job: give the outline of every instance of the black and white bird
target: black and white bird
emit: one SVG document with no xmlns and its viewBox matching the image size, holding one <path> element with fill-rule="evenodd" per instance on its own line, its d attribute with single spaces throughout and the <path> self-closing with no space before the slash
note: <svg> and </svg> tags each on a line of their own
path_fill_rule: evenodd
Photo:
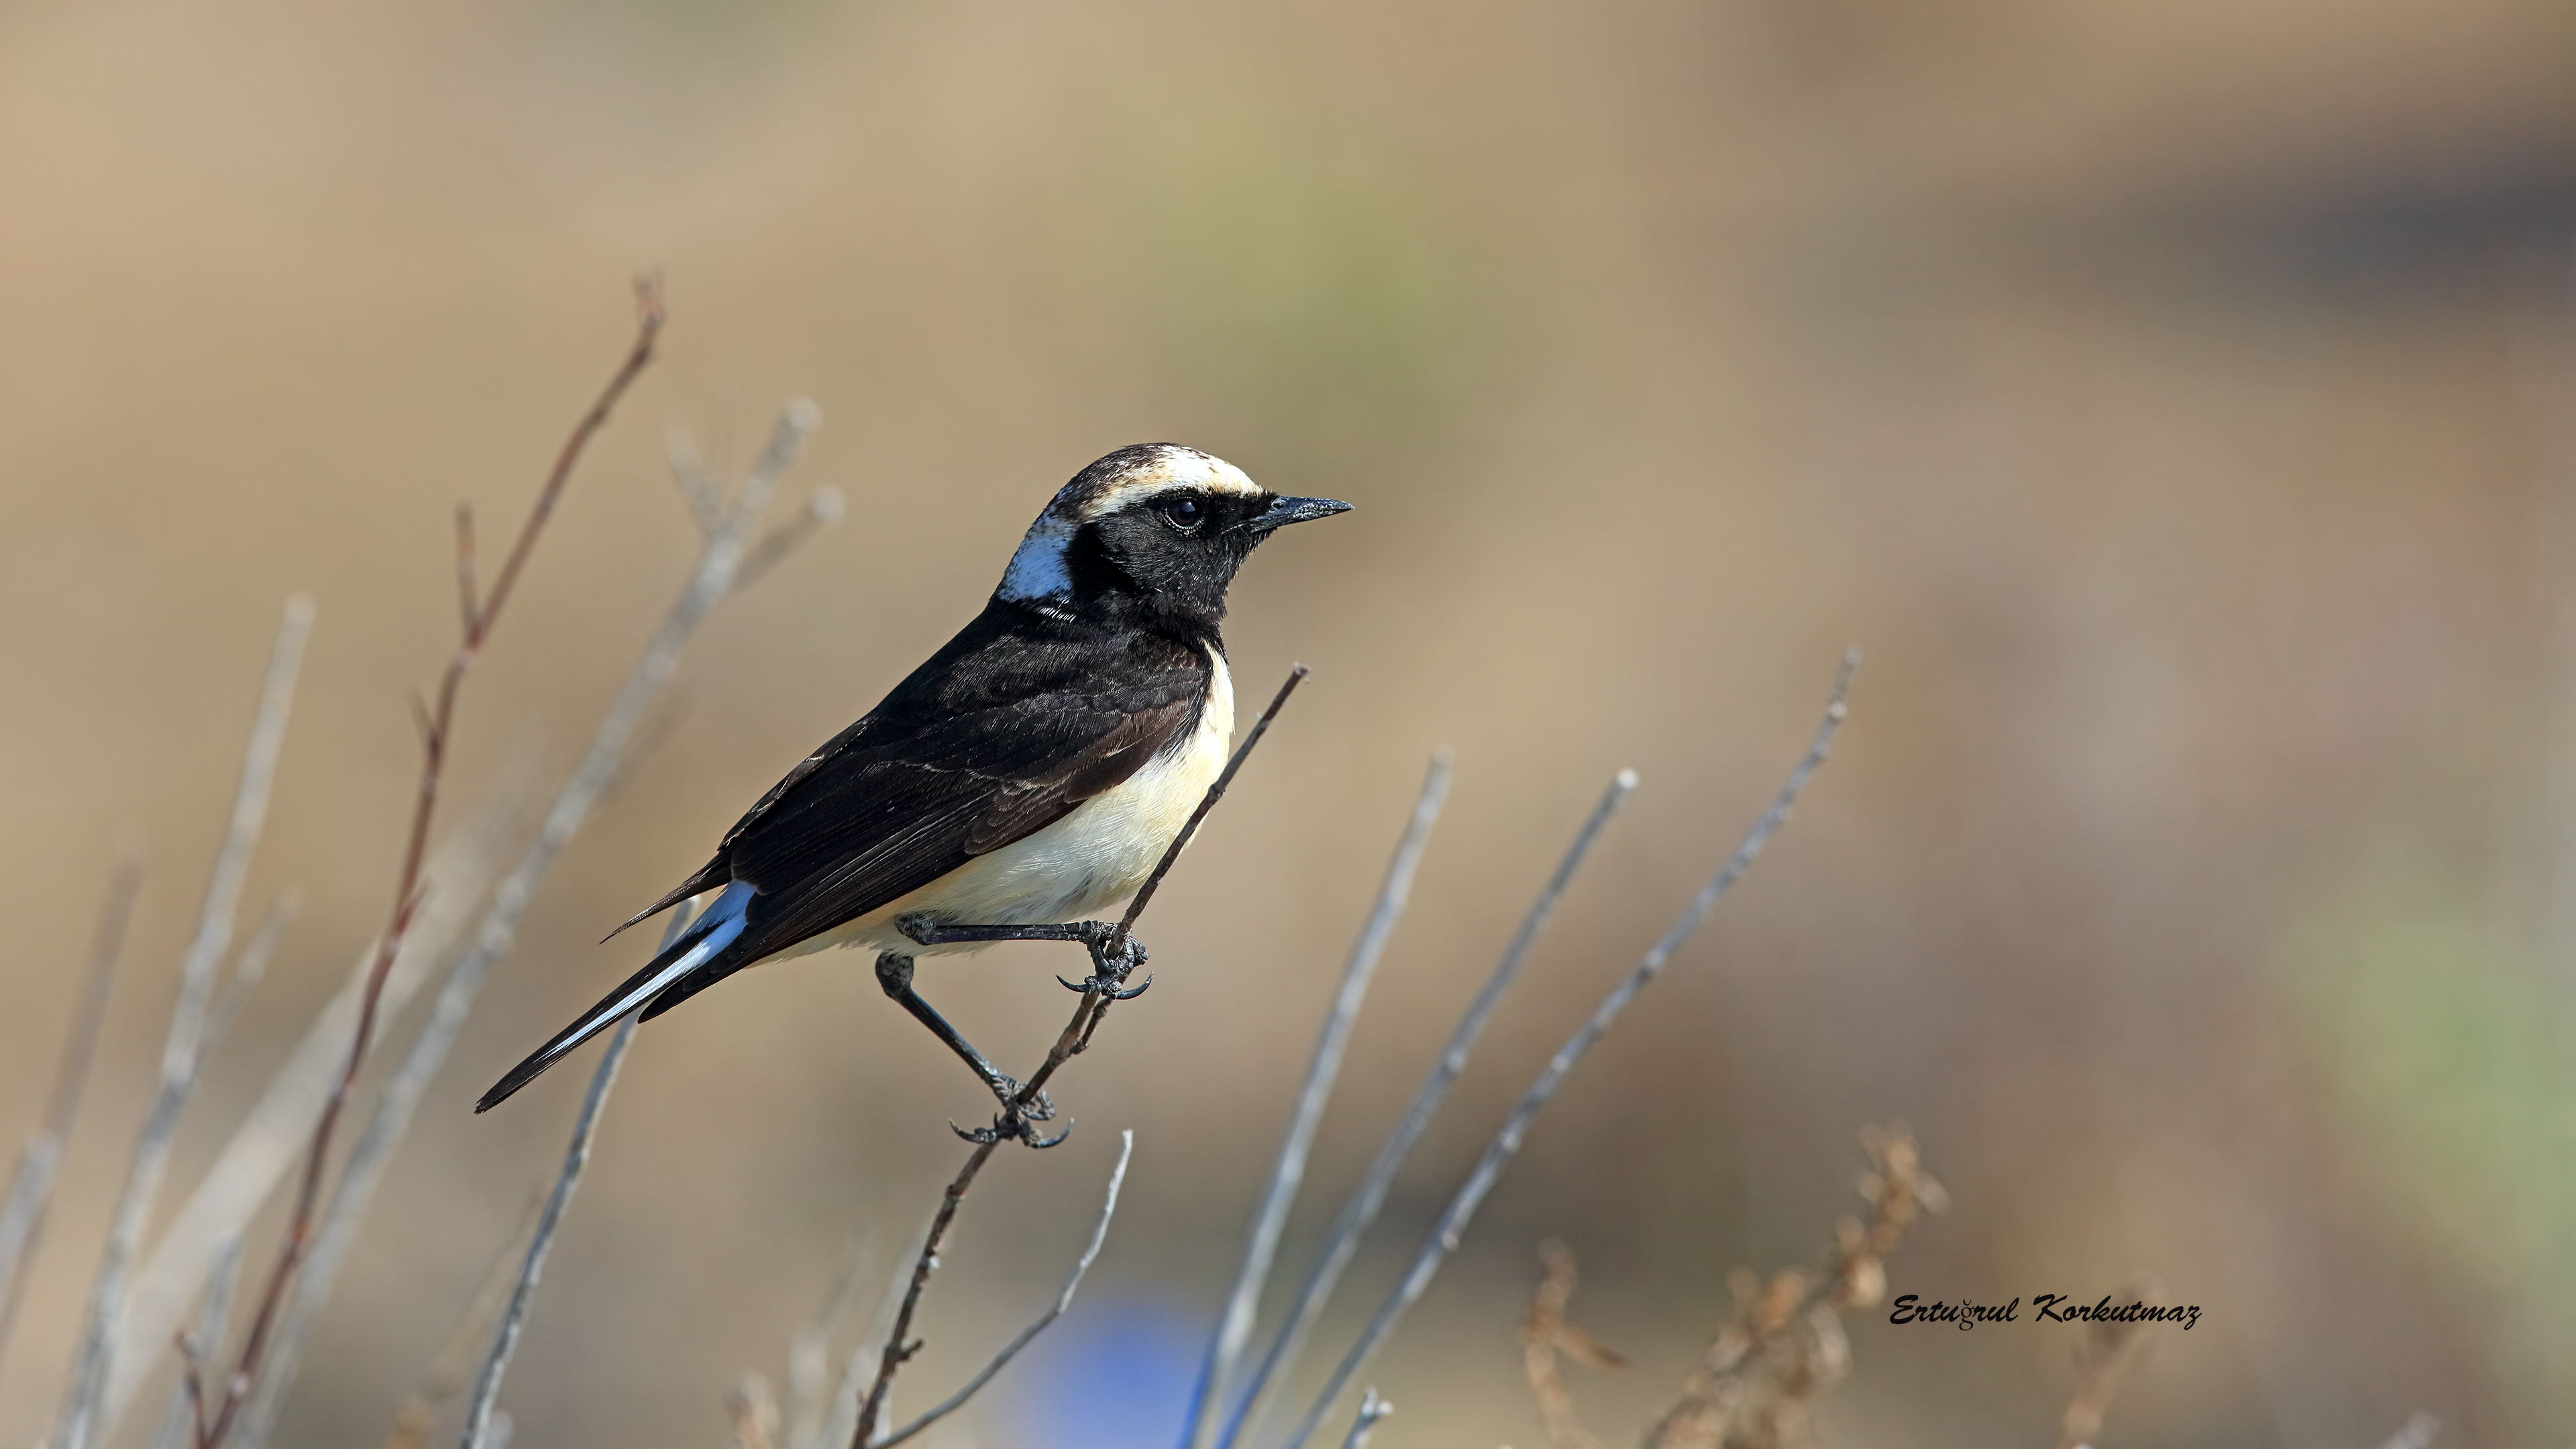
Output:
<svg viewBox="0 0 2576 1449">
<path fill-rule="evenodd" d="M 708 863 L 618 930 L 708 891 L 717 895 L 675 943 L 492 1086 L 475 1110 L 489 1110 L 589 1038 L 638 1010 L 646 1020 L 752 964 L 841 946 L 877 949 L 880 983 L 1007 1100 L 1014 1089 L 911 989 L 915 954 L 976 949 L 974 944 L 920 947 L 904 926 L 1064 924 L 1094 916 L 1139 889 L 1223 765 L 1233 727 L 1233 696 L 1220 633 L 1229 584 L 1251 551 L 1279 527 L 1347 511 L 1342 501 L 1275 496 L 1227 462 L 1190 448 L 1155 443 L 1116 450 L 1076 474 L 1031 525 L 984 610 L 866 714 L 801 761 L 726 833 Z"/>
</svg>

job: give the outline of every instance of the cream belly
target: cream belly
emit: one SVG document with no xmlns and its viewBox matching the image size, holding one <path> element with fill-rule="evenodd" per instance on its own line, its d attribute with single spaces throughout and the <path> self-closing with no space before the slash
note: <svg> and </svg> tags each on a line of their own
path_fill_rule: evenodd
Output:
<svg viewBox="0 0 2576 1449">
<path fill-rule="evenodd" d="M 949 923 L 1004 925 L 1052 924 L 1094 918 L 1141 886 L 1223 767 L 1233 727 L 1233 696 L 1224 656 L 1210 649 L 1212 672 L 1208 699 L 1193 733 L 1180 747 L 1160 753 L 1121 785 L 1081 803 L 1060 820 L 1004 848 L 974 858 L 957 870 L 867 915 L 805 940 L 767 959 L 781 959 L 843 946 L 923 956 L 975 951 L 984 943 L 919 947 L 892 924 L 900 917 L 923 911 Z"/>
</svg>

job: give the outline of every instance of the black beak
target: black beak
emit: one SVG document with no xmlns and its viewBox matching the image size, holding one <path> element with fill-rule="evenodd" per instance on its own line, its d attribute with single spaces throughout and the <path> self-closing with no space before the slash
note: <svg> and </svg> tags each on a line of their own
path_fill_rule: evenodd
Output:
<svg viewBox="0 0 2576 1449">
<path fill-rule="evenodd" d="M 1315 520 L 1350 511 L 1353 505 L 1331 499 L 1317 498 L 1275 497 L 1263 512 L 1249 519 L 1245 526 L 1256 534 L 1264 534 L 1286 525 Z"/>
</svg>

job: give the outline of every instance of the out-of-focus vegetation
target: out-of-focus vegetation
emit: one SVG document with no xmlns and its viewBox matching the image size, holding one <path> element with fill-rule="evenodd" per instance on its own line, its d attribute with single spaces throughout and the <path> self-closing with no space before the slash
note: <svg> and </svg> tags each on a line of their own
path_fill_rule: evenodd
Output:
<svg viewBox="0 0 2576 1449">
<path fill-rule="evenodd" d="M 717 621 L 688 662 L 657 745 L 567 855 L 380 1201 L 285 1424 L 293 1443 L 381 1436 L 552 1166 L 578 1072 L 472 1119 L 483 1083 L 633 964 L 597 936 L 697 863 L 708 841 L 813 742 L 837 730 L 980 605 L 1018 533 L 1057 483 L 1109 447 L 1150 438 L 1207 447 L 1282 490 L 1351 498 L 1358 511 L 1279 541 L 1248 570 L 1230 633 L 1237 679 L 1318 671 L 1204 839 L 1171 880 L 1150 935 L 1159 981 L 1058 1098 L 1083 1134 L 1054 1156 L 998 1164 L 942 1277 L 922 1382 L 954 1382 L 1054 1289 L 1117 1132 L 1138 1132 L 1135 1165 L 1088 1297 L 961 1423 L 978 1443 L 1152 1442 L 1181 1406 L 1144 1392 L 1185 1376 L 1338 963 L 1425 752 L 1458 750 L 1457 785 L 1317 1152 L 1318 1181 L 1348 1182 L 1588 800 L 1614 767 L 1646 780 L 1364 1252 L 1355 1287 L 1388 1274 L 1536 1062 L 1733 843 L 1847 641 L 1870 649 L 1833 769 L 1727 907 L 1534 1132 L 1459 1258 L 1374 1375 L 1400 1414 L 1377 1443 L 1535 1443 L 1515 1342 L 1533 1244 L 1564 1238 L 1587 1268 L 1583 1324 L 1639 1355 L 1631 1374 L 1584 1389 L 1602 1426 L 1654 1414 L 1725 1314 L 1737 1265 L 1800 1261 L 1838 1208 L 1853 1124 L 1903 1117 L 1939 1163 L 1954 1206 L 1908 1243 L 1892 1290 L 1933 1296 L 2109 1292 L 2135 1270 L 2199 1305 L 2122 1389 L 2105 1442 L 2378 1443 L 2418 1409 L 2470 1443 L 2562 1434 L 2575 1413 L 2566 1043 L 2576 1039 L 2576 91 L 2567 14 L 2488 0 L 2263 5 L 1743 0 L 1725 5 L 27 5 L 0 14 L 0 1143 L 33 1124 L 119 831 L 139 831 L 151 860 L 130 965 L 1 1400 L 0 1438 L 46 1421 L 280 598 L 309 588 L 323 606 L 251 900 L 300 886 L 306 906 L 190 1110 L 173 1180 L 187 1181 L 377 925 L 412 782 L 407 688 L 428 682 L 454 630 L 449 512 L 508 517 L 626 328 L 624 280 L 658 263 L 673 300 L 664 358 L 602 439 L 478 678 L 459 741 L 458 809 L 561 769 L 624 672 L 695 546 L 665 494 L 658 420 L 685 412 L 743 454 L 775 399 L 817 399 L 829 424 L 798 477 L 842 486 L 846 522 Z M 980 1104 L 857 961 L 810 957 L 726 984 L 640 1035 L 508 1393 L 527 1443 L 714 1442 L 723 1392 L 812 1309 L 854 1232 L 907 1232 Z M 2027 1325 L 1968 1334 L 1851 1324 L 1855 1375 L 1823 1404 L 1831 1441 L 2043 1444 L 2065 1399 L 2073 1337 Z M 1051 954 L 1017 947 L 940 964 L 927 990 L 982 1046 L 1031 1058 L 1064 1010 Z"/>
</svg>

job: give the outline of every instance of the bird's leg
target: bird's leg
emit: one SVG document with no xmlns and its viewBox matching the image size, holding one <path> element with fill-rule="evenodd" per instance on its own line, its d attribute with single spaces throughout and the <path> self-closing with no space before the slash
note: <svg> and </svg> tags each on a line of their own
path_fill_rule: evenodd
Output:
<svg viewBox="0 0 2576 1449">
<path fill-rule="evenodd" d="M 1085 993 L 1096 992 L 1118 1001 L 1140 995 L 1151 982 L 1124 990 L 1126 978 L 1149 958 L 1145 947 L 1131 937 L 1122 937 L 1114 923 L 1098 921 L 1026 925 L 982 925 L 941 923 L 924 913 L 900 917 L 894 923 L 905 936 L 924 946 L 931 945 L 1020 941 L 1064 941 L 1082 943 L 1093 957 L 1094 973 L 1083 984 L 1057 979 L 1069 989 Z"/>
<path fill-rule="evenodd" d="M 1055 1108 L 1042 1091 L 1024 1108 L 1017 1100 L 1021 1084 L 997 1069 L 950 1025 L 912 987 L 916 962 L 909 956 L 886 951 L 877 958 L 876 971 L 881 988 L 963 1059 L 1003 1104 L 1005 1121 L 1015 1121 L 1022 1117 L 1040 1121 L 1051 1119 Z"/>
</svg>

